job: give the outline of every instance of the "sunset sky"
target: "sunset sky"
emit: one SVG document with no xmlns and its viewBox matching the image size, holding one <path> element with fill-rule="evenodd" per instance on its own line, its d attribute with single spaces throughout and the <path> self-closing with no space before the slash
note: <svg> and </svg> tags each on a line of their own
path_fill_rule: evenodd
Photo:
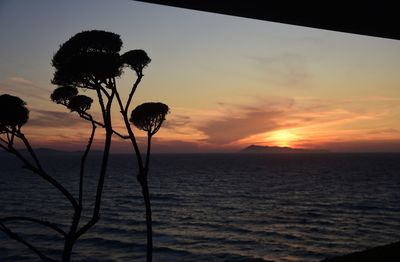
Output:
<svg viewBox="0 0 400 262">
<path fill-rule="evenodd" d="M 31 112 L 24 131 L 35 147 L 47 147 L 65 150 L 83 150 L 89 135 L 90 124 L 81 120 L 61 106 L 51 102 L 49 97 L 54 87 L 50 82 L 54 71 L 51 65 L 52 56 L 65 41 L 78 32 L 95 29 L 109 31 L 119 34 L 124 44 L 122 52 L 134 49 L 144 49 L 153 61 L 145 70 L 145 76 L 133 102 L 134 106 L 147 101 L 159 101 L 168 104 L 171 109 L 164 126 L 156 136 L 154 148 L 159 152 L 233 152 L 251 144 L 308 148 L 322 148 L 334 151 L 400 151 L 400 41 L 349 34 L 169 7 L 124 0 L 113 1 L 99 0 L 64 1 L 48 0 L 1 0 L 0 5 L 0 29 L 1 33 L 0 64 L 0 92 L 19 96 L 26 101 Z M 127 71 L 118 81 L 118 86 L 124 96 L 128 93 L 134 76 L 133 72 Z M 113 148 L 117 153 L 131 150 L 129 142 L 115 138 Z M 123 132 L 121 119 L 115 109 L 114 124 Z M 101 130 L 95 148 L 101 148 Z M 94 106 L 93 114 L 98 117 L 99 113 Z M 137 130 L 139 138 L 145 135 Z M 86 95 L 94 95 L 87 90 Z"/>
</svg>

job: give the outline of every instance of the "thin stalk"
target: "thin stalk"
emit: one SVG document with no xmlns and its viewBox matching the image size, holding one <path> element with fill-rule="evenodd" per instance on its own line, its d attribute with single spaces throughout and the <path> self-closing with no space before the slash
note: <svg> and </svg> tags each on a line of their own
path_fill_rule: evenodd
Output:
<svg viewBox="0 0 400 262">
<path fill-rule="evenodd" d="M 128 97 L 124 110 L 124 112 L 128 112 L 129 107 L 134 94 L 139 84 L 140 83 L 143 76 L 143 74 L 139 73 L 141 74 L 137 74 L 137 78 L 131 89 L 131 91 Z M 114 78 L 114 82 L 115 84 L 115 80 Z"/>
<path fill-rule="evenodd" d="M 59 227 L 53 223 L 43 220 L 32 218 L 30 217 L 16 216 L 14 217 L 8 217 L 2 218 L 0 219 L 0 223 L 16 221 L 26 221 L 39 224 L 45 226 L 54 230 L 59 233 L 65 237 L 66 235 L 66 233 Z"/>
<path fill-rule="evenodd" d="M 135 151 L 139 172 L 137 176 L 137 179 L 141 185 L 143 198 L 144 198 L 146 213 L 147 244 L 146 261 L 151 262 L 152 260 L 153 245 L 152 236 L 152 214 L 151 209 L 150 196 L 148 186 L 147 176 L 150 158 L 151 140 L 151 136 L 149 133 L 145 166 L 144 167 L 140 152 L 136 139 L 129 122 L 128 115 L 128 110 L 133 96 L 142 78 L 143 74 L 138 74 L 138 77 L 133 85 L 126 104 L 124 108 L 121 98 L 116 90 L 116 95 L 117 99 L 123 119 L 134 149 Z"/>
<path fill-rule="evenodd" d="M 87 145 L 84 153 L 81 160 L 80 168 L 79 191 L 79 196 L 78 201 L 79 209 L 75 211 L 69 233 L 68 234 L 65 239 L 63 253 L 63 262 L 67 262 L 71 260 L 72 250 L 75 243 L 77 239 L 75 235 L 77 231 L 81 217 L 81 213 L 83 208 L 82 201 L 83 203 L 83 184 L 84 170 L 86 162 L 87 157 L 92 145 L 96 129 L 96 125 L 93 120 L 90 114 L 87 115 L 90 121 L 91 119 L 92 129 L 91 134 Z M 82 116 L 82 114 L 79 115 Z"/>
<path fill-rule="evenodd" d="M 150 131 L 148 133 L 147 139 L 148 137 L 147 141 L 147 145 L 146 160 L 145 165 L 146 175 L 149 168 L 150 157 L 151 145 L 151 141 L 152 135 Z"/>
<path fill-rule="evenodd" d="M 68 234 L 65 238 L 63 252 L 62 257 L 62 261 L 64 262 L 68 262 L 71 260 L 72 250 L 76 240 L 75 236 L 79 223 L 81 216 L 81 207 L 80 205 L 79 209 L 75 210 L 73 217 L 72 222 L 69 233 Z"/>
<path fill-rule="evenodd" d="M 111 108 L 112 102 L 115 92 L 112 92 L 108 101 L 105 109 L 104 107 L 104 103 L 101 103 L 101 107 L 103 115 L 105 126 L 106 132 L 102 163 L 100 173 L 96 194 L 95 205 L 92 217 L 90 221 L 77 231 L 75 235 L 75 239 L 79 238 L 80 236 L 88 230 L 95 224 L 96 224 L 99 219 L 99 215 L 102 195 L 107 166 L 108 165 L 109 153 L 111 146 L 111 140 L 113 132 L 112 133 L 111 114 Z M 98 90 L 99 101 L 102 101 L 101 93 Z"/>
<path fill-rule="evenodd" d="M 24 134 L 19 132 L 17 135 L 23 142 L 26 147 L 28 150 L 30 154 L 34 160 L 38 168 L 39 169 L 43 170 L 43 169 L 37 156 L 36 155 L 29 142 L 26 138 Z"/>
<path fill-rule="evenodd" d="M 96 129 L 96 125 L 94 121 L 93 120 L 92 116 L 88 114 L 89 120 L 90 122 L 91 120 L 92 128 L 92 129 L 90 137 L 84 153 L 81 160 L 80 171 L 79 191 L 78 203 L 81 208 L 82 206 L 83 184 L 84 170 L 86 162 L 87 157 L 92 145 Z"/>
<path fill-rule="evenodd" d="M 147 262 L 151 262 L 152 260 L 153 247 L 152 228 L 152 215 L 149 191 L 147 177 L 147 170 L 143 170 L 143 173 L 139 174 L 137 178 L 141 185 L 142 189 L 142 194 L 144 198 L 145 207 L 146 211 L 146 219 L 147 239 L 147 249 L 146 260 Z"/>
<path fill-rule="evenodd" d="M 30 243 L 22 238 L 17 234 L 13 232 L 7 227 L 2 223 L 0 221 L 0 231 L 2 231 L 6 234 L 7 234 L 9 238 L 13 239 L 23 244 L 30 249 L 44 261 L 49 261 L 53 262 L 57 261 L 46 256 L 34 246 Z"/>
<path fill-rule="evenodd" d="M 10 149 L 7 147 L 1 144 L 0 143 L 0 147 L 5 151 L 11 153 Z"/>
<path fill-rule="evenodd" d="M 123 117 L 124 122 L 127 130 L 128 131 L 128 135 L 130 139 L 135 152 L 136 158 L 138 165 L 139 173 L 144 168 L 143 163 L 143 162 L 139 148 L 134 134 L 130 125 L 127 113 L 127 111 L 125 111 L 122 101 L 118 92 L 116 91 L 115 90 L 117 100 L 119 105 L 121 114 Z"/>
<path fill-rule="evenodd" d="M 148 132 L 148 138 L 145 168 L 143 172 L 139 174 L 138 179 L 141 185 L 142 189 L 142 194 L 144 198 L 146 213 L 146 218 L 147 240 L 147 251 L 146 260 L 147 262 L 151 262 L 152 260 L 153 247 L 152 226 L 152 216 L 150 196 L 148 185 L 148 174 L 150 157 L 151 143 L 151 137 L 152 137 L 150 132 Z"/>
<path fill-rule="evenodd" d="M 51 184 L 55 187 L 67 198 L 74 208 L 75 210 L 78 209 L 78 204 L 75 199 L 69 191 L 65 188 L 56 180 L 46 173 L 43 169 L 36 167 L 31 163 L 13 147 L 11 145 L 8 149 L 10 153 L 14 154 L 15 155 L 24 163 L 25 167 L 32 171 Z M 28 142 L 25 137 L 25 141 L 29 146 L 29 142 Z"/>
<path fill-rule="evenodd" d="M 82 118 L 84 119 L 92 122 L 92 121 L 97 125 L 103 128 L 105 128 L 105 125 L 102 123 L 95 120 L 91 117 L 89 117 L 87 113 L 85 113 L 81 115 L 81 119 Z M 112 132 L 119 137 L 123 139 L 127 139 L 130 137 L 127 135 L 123 135 L 117 131 L 116 132 L 113 128 Z"/>
</svg>

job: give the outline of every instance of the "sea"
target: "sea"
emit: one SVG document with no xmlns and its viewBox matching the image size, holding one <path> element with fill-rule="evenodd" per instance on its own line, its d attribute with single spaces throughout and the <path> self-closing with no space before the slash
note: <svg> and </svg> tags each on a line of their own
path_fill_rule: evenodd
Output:
<svg viewBox="0 0 400 262">
<path fill-rule="evenodd" d="M 337 153 L 315 154 L 234 154 L 154 154 L 151 159 L 149 179 L 153 216 L 154 244 L 154 261 L 232 262 L 245 261 L 316 261 L 400 240 L 400 153 Z M 146 240 L 144 204 L 136 177 L 137 170 L 134 156 L 127 154 L 113 154 L 110 158 L 102 202 L 100 221 L 77 241 L 74 247 L 72 261 L 145 261 Z M 73 209 L 62 195 L 39 177 L 22 167 L 21 163 L 12 156 L 0 154 L 0 217 L 15 216 L 28 216 L 53 222 L 67 231 Z M 80 154 L 75 153 L 40 154 L 45 170 L 77 196 Z M 63 244 L 62 239 L 55 231 L 27 222 L 6 222 L 7 226 L 32 243 L 47 255 L 59 261 Z M 83 221 L 87 221 L 91 216 L 102 155 L 94 154 L 89 156 L 84 179 L 84 206 Z M 38 257 L 23 245 L 9 238 L 0 230 L 0 261 L 41 261 Z"/>
</svg>

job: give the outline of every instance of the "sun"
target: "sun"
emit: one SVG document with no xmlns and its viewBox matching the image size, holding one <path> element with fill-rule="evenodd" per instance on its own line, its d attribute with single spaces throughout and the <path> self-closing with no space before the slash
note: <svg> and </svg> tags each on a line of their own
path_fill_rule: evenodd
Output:
<svg viewBox="0 0 400 262">
<path fill-rule="evenodd" d="M 277 130 L 279 131 L 270 132 L 268 135 L 267 139 L 275 144 L 275 145 L 283 147 L 290 147 L 293 142 L 297 140 L 298 140 L 298 135 L 295 134 L 289 130 Z"/>
</svg>

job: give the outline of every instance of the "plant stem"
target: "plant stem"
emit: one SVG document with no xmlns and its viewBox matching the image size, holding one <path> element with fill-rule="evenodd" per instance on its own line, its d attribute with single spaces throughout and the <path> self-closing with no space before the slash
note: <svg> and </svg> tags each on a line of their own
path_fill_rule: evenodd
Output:
<svg viewBox="0 0 400 262">
<path fill-rule="evenodd" d="M 27 241 L 22 238 L 17 234 L 13 232 L 7 227 L 2 223 L 0 221 L 0 231 L 2 231 L 8 235 L 9 237 L 10 238 L 15 240 L 23 244 L 30 249 L 36 254 L 44 261 L 53 261 L 51 262 L 57 261 L 46 256 L 34 246 Z"/>
<path fill-rule="evenodd" d="M 148 184 L 148 175 L 150 156 L 151 144 L 151 140 L 152 136 L 150 132 L 148 132 L 148 136 L 147 147 L 145 167 L 139 174 L 137 178 L 142 188 L 142 194 L 144 199 L 146 214 L 146 218 L 147 240 L 147 249 L 146 260 L 147 262 L 151 262 L 152 260 L 153 246 L 153 239 L 152 234 L 153 236 L 152 227 L 152 216 L 150 196 Z"/>
<path fill-rule="evenodd" d="M 99 219 L 99 215 L 101 203 L 102 193 L 104 185 L 104 182 L 108 164 L 110 148 L 111 148 L 111 140 L 113 132 L 112 128 L 111 115 L 111 110 L 112 102 L 115 94 L 114 90 L 109 98 L 105 107 L 102 99 L 100 91 L 98 91 L 98 94 L 103 116 L 106 131 L 102 162 L 101 167 L 96 193 L 95 205 L 92 217 L 90 221 L 77 231 L 74 238 L 77 239 L 84 233 L 88 230 L 95 224 L 96 224 Z"/>
<path fill-rule="evenodd" d="M 92 115 L 88 115 L 89 119 L 90 122 L 91 120 L 92 128 L 92 129 L 90 137 L 84 153 L 81 160 L 80 171 L 79 191 L 79 195 L 78 202 L 79 205 L 82 209 L 82 201 L 83 187 L 83 183 L 84 169 L 87 157 L 92 145 L 96 129 L 96 125 L 91 116 Z"/>
<path fill-rule="evenodd" d="M 137 177 L 138 180 L 142 188 L 142 194 L 144 198 L 145 207 L 146 211 L 146 218 L 147 240 L 147 248 L 146 261 L 148 262 L 152 262 L 153 243 L 152 232 L 152 215 L 149 191 L 147 177 L 147 170 L 143 170 Z"/>
</svg>

